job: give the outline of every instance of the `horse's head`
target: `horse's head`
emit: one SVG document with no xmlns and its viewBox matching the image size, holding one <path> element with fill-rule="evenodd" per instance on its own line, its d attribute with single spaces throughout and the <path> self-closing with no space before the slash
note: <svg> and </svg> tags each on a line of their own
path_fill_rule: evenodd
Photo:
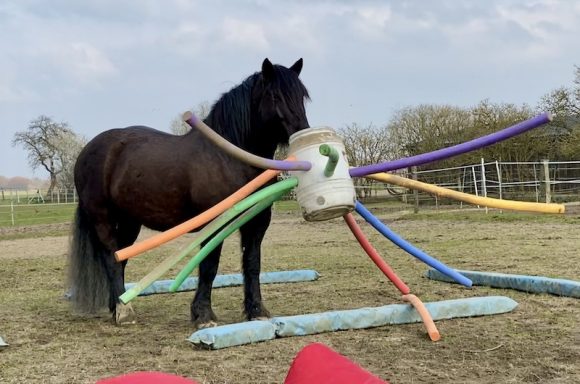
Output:
<svg viewBox="0 0 580 384">
<path fill-rule="evenodd" d="M 308 91 L 298 77 L 302 69 L 303 63 L 301 58 L 289 68 L 278 65 L 274 65 L 266 58 L 262 65 L 262 70 L 252 91 L 253 102 L 257 107 L 259 117 L 265 129 L 277 139 L 279 143 L 287 143 L 290 136 L 301 129 L 310 128 L 306 115 L 304 102 L 309 98 Z"/>
</svg>

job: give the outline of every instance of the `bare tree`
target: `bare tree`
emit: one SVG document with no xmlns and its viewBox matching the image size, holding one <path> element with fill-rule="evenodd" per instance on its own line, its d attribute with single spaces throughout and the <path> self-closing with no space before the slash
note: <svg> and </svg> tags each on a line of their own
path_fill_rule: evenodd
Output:
<svg viewBox="0 0 580 384">
<path fill-rule="evenodd" d="M 67 134 L 62 135 L 56 143 L 59 149 L 57 156 L 62 170 L 58 175 L 57 180 L 57 185 L 63 188 L 70 189 L 74 188 L 74 168 L 76 160 L 80 152 L 86 143 L 85 139 L 76 135 L 72 131 Z"/>
<path fill-rule="evenodd" d="M 173 119 L 170 124 L 170 130 L 173 134 L 178 135 L 183 135 L 191 129 L 189 125 L 182 120 L 182 114 Z M 199 103 L 197 107 L 193 108 L 193 111 L 197 117 L 201 119 L 205 119 L 209 114 L 211 110 L 211 105 L 208 101 L 204 101 Z"/>
<path fill-rule="evenodd" d="M 395 113 L 389 123 L 389 129 L 396 157 L 412 156 L 450 146 L 463 141 L 466 129 L 472 125 L 472 117 L 468 110 L 457 107 L 446 105 L 425 105 L 403 108 Z"/>
<path fill-rule="evenodd" d="M 80 138 L 69 128 L 66 122 L 56 123 L 49 117 L 42 115 L 29 123 L 27 130 L 15 133 L 12 144 L 13 146 L 20 145 L 28 152 L 28 161 L 32 169 L 43 168 L 49 173 L 50 178 L 49 195 L 59 183 L 59 177 L 64 187 L 69 187 L 73 185 L 72 178 L 72 170 L 76 158 L 81 149 L 84 144 L 84 140 Z"/>
<path fill-rule="evenodd" d="M 561 87 L 554 90 L 543 96 L 536 109 L 549 112 L 553 114 L 553 120 L 550 126 L 550 138 L 553 142 L 554 152 L 553 157 L 564 160 L 567 159 L 576 160 L 580 155 L 580 67 L 576 66 L 575 73 L 574 86 L 570 88 L 566 87 Z"/>
<path fill-rule="evenodd" d="M 378 126 L 370 124 L 365 127 L 352 123 L 341 128 L 337 131 L 344 141 L 348 161 L 350 166 L 359 166 L 373 164 L 383 162 L 392 159 L 394 150 L 387 126 Z M 353 181 L 358 188 L 359 197 L 368 197 L 372 191 L 373 180 L 362 178 L 357 178 Z"/>
<path fill-rule="evenodd" d="M 476 162 L 482 157 L 506 161 L 513 161 L 518 162 L 535 160 L 548 155 L 550 149 L 547 137 L 547 130 L 534 130 L 471 153 L 471 161 Z M 517 105 L 509 103 L 491 103 L 486 99 L 471 109 L 474 121 L 469 133 L 467 139 L 471 139 L 498 131 L 530 118 L 534 115 L 534 111 L 527 105 Z"/>
</svg>

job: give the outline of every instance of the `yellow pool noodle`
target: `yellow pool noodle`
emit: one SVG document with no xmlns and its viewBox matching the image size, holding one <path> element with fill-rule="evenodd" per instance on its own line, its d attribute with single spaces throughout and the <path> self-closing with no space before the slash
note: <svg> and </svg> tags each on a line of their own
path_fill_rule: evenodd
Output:
<svg viewBox="0 0 580 384">
<path fill-rule="evenodd" d="M 387 173 L 377 173 L 366 176 L 367 178 L 411 189 L 422 191 L 442 197 L 449 198 L 471 204 L 485 206 L 490 208 L 494 208 L 518 211 L 523 211 L 539 213 L 564 213 L 566 207 L 561 204 L 525 202 L 482 197 L 460 192 L 426 183 L 417 181 Z"/>
</svg>

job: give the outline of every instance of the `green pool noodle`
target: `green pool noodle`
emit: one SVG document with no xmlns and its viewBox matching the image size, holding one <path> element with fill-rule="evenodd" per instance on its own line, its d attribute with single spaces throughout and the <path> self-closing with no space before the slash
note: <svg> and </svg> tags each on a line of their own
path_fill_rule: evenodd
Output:
<svg viewBox="0 0 580 384">
<path fill-rule="evenodd" d="M 212 238 L 188 263 L 175 278 L 174 282 L 170 287 L 171 292 L 177 291 L 182 283 L 205 258 L 212 251 L 230 235 L 262 211 L 267 208 L 275 201 L 297 184 L 297 179 L 291 178 L 280 182 L 276 184 L 280 188 L 276 191 L 268 192 L 263 194 L 263 200 L 256 204 L 231 223 Z"/>
<path fill-rule="evenodd" d="M 339 160 L 340 156 L 339 152 L 333 147 L 327 144 L 322 144 L 319 148 L 319 153 L 324 156 L 328 156 L 328 160 L 324 170 L 324 174 L 326 177 L 330 177 L 333 175 Z"/>
<path fill-rule="evenodd" d="M 194 250 L 221 228 L 241 213 L 257 203 L 264 199 L 264 197 L 282 190 L 290 189 L 297 185 L 297 178 L 289 178 L 264 188 L 256 192 L 239 202 L 205 226 L 198 234 L 195 239 L 188 247 L 178 254 L 170 256 L 164 260 L 154 269 L 119 297 L 122 303 L 126 304 L 135 298 L 144 290 L 156 281 L 180 261 L 186 257 Z"/>
</svg>

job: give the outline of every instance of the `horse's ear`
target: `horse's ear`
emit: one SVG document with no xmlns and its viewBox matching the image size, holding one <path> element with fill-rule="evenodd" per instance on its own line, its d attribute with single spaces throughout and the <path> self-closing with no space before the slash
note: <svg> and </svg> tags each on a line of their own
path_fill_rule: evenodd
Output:
<svg viewBox="0 0 580 384">
<path fill-rule="evenodd" d="M 273 80 L 275 76 L 275 72 L 273 64 L 270 62 L 268 58 L 265 58 L 262 64 L 262 74 L 265 80 Z"/>
<path fill-rule="evenodd" d="M 303 66 L 303 59 L 301 58 L 295 62 L 289 69 L 293 71 L 298 75 L 300 74 Z"/>
</svg>

